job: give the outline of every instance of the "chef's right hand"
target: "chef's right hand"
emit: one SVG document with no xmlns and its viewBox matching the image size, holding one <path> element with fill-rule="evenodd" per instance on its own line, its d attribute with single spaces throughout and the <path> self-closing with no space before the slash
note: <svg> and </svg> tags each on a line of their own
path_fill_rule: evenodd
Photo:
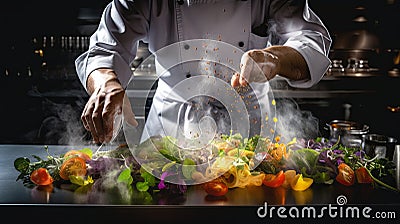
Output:
<svg viewBox="0 0 400 224">
<path fill-rule="evenodd" d="M 134 126 L 138 125 L 129 100 L 125 93 L 124 89 L 120 83 L 114 71 L 107 69 L 99 69 L 92 72 L 88 78 L 87 85 L 87 89 L 90 95 L 89 99 L 85 106 L 81 116 L 81 119 L 86 130 L 90 131 L 92 135 L 95 144 L 111 141 L 113 134 L 113 125 L 115 116 L 123 113 L 123 117 L 125 121 Z"/>
</svg>

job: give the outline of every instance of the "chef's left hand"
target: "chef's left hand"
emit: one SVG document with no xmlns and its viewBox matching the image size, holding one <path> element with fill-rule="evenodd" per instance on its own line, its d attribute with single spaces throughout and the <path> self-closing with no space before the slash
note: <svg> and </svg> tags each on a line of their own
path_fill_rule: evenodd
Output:
<svg viewBox="0 0 400 224">
<path fill-rule="evenodd" d="M 310 79 L 310 76 L 307 64 L 301 54 L 293 48 L 285 46 L 272 46 L 267 48 L 250 50 L 242 55 L 240 67 L 240 74 L 235 74 L 231 80 L 231 85 L 234 87 L 241 86 L 245 86 L 250 82 L 265 82 L 273 78 L 277 75 L 293 80 L 301 80 Z"/>
</svg>

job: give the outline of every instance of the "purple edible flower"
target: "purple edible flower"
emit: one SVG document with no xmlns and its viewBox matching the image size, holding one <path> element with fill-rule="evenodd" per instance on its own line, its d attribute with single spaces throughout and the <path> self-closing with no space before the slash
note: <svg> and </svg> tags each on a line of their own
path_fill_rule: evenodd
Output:
<svg viewBox="0 0 400 224">
<path fill-rule="evenodd" d="M 334 151 L 333 149 L 333 153 L 336 155 L 339 155 L 343 153 L 342 150 L 336 149 Z"/>
<path fill-rule="evenodd" d="M 158 185 L 158 189 L 161 190 L 166 188 L 165 182 L 165 178 L 170 175 L 171 175 L 168 171 L 164 171 L 166 172 L 163 172 L 160 178 L 160 181 Z"/>
<path fill-rule="evenodd" d="M 170 183 L 166 183 L 165 180 L 168 176 L 177 175 L 171 172 L 166 171 L 161 174 L 160 181 L 158 185 L 158 189 L 161 190 L 166 190 L 171 193 L 174 194 L 182 194 L 186 192 L 187 191 L 187 187 L 183 179 L 179 179 L 179 183 L 175 184 Z"/>
<path fill-rule="evenodd" d="M 337 165 L 339 165 L 345 161 L 341 158 L 337 158 L 336 163 L 337 161 Z"/>
<path fill-rule="evenodd" d="M 355 156 L 361 159 L 362 161 L 365 155 L 365 152 L 362 150 L 357 151 L 355 152 Z"/>
</svg>

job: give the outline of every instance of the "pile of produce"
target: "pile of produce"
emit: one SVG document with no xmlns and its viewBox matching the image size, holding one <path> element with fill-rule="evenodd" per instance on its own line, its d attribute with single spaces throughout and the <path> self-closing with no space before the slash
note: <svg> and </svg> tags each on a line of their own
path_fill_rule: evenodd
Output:
<svg viewBox="0 0 400 224">
<path fill-rule="evenodd" d="M 332 184 L 336 182 L 348 186 L 359 184 L 370 184 L 383 187 L 391 190 L 398 191 L 393 185 L 396 168 L 393 162 L 383 158 L 371 158 L 360 148 L 349 148 L 322 138 L 308 140 L 296 139 L 286 143 L 280 142 L 279 136 L 272 140 L 258 136 L 243 138 L 240 134 L 220 135 L 210 143 L 213 151 L 217 150 L 217 158 L 204 170 L 198 170 L 195 165 L 210 155 L 206 154 L 197 161 L 181 157 L 179 148 L 170 143 L 176 141 L 171 136 L 151 138 L 152 144 L 159 154 L 155 155 L 146 154 L 146 148 L 149 144 L 145 142 L 138 146 L 137 156 L 152 158 L 145 164 L 139 164 L 127 145 L 122 145 L 110 151 L 93 153 L 90 148 L 71 150 L 62 155 L 55 156 L 50 154 L 50 150 L 47 146 L 43 147 L 47 152 L 47 158 L 33 156 L 36 161 L 32 161 L 27 157 L 17 158 L 14 162 L 14 166 L 20 173 L 16 180 L 22 180 L 26 186 L 45 186 L 69 183 L 71 190 L 85 193 L 96 190 L 101 191 L 113 190 L 122 188 L 132 197 L 151 198 L 155 193 L 166 192 L 170 195 L 177 194 L 184 195 L 191 182 L 196 181 L 202 185 L 206 193 L 213 196 L 222 196 L 234 188 L 244 188 L 248 186 L 263 186 L 273 188 L 283 187 L 298 191 L 303 191 L 309 188 L 314 184 Z M 180 176 L 178 183 L 168 182 L 169 178 Z M 253 169 L 255 159 L 261 162 Z M 159 161 L 167 159 L 171 162 L 166 164 Z"/>
</svg>

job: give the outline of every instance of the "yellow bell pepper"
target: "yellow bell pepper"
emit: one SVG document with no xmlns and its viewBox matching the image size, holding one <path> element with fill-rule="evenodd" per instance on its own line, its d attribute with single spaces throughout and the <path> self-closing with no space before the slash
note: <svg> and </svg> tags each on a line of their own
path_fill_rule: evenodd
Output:
<svg viewBox="0 0 400 224">
<path fill-rule="evenodd" d="M 313 181 L 313 179 L 311 178 L 303 177 L 302 174 L 297 174 L 293 179 L 290 184 L 292 189 L 296 191 L 303 191 L 307 189 L 312 185 Z"/>
</svg>

